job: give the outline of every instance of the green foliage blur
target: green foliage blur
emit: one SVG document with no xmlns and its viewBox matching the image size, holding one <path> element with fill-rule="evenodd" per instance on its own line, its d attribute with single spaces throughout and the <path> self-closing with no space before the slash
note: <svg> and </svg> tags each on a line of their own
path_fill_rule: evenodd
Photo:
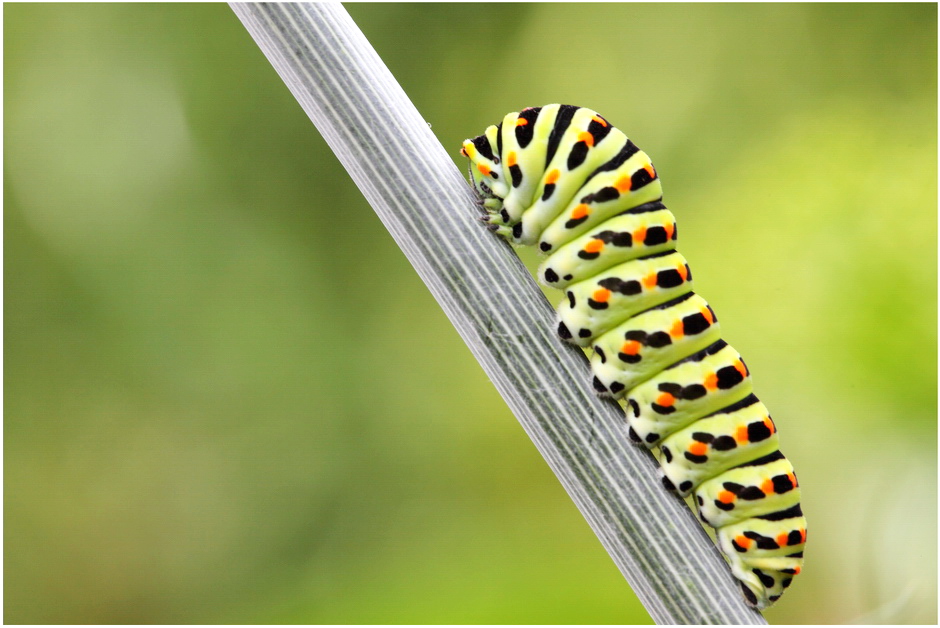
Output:
<svg viewBox="0 0 940 628">
<path fill-rule="evenodd" d="M 4 6 L 5 622 L 10 623 L 649 623 L 649 617 L 379 221 L 230 9 L 224 4 L 8 4 Z M 596 108 L 652 156 L 680 225 L 680 248 L 694 269 L 696 288 L 717 311 L 728 340 L 745 356 L 801 480 L 810 528 L 805 572 L 766 618 L 775 623 L 936 623 L 937 605 L 937 6 L 930 4 L 683 5 L 677 4 L 350 4 L 347 8 L 463 170 L 459 142 L 521 107 L 563 102 Z"/>
</svg>

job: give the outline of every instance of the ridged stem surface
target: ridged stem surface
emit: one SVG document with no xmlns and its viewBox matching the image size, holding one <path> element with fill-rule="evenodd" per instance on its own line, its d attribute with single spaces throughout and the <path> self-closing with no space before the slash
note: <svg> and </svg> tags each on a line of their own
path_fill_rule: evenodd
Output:
<svg viewBox="0 0 940 628">
<path fill-rule="evenodd" d="M 593 395 L 588 364 L 582 351 L 556 338 L 554 312 L 510 246 L 481 226 L 471 190 L 434 134 L 340 4 L 246 4 L 230 5 L 329 144 L 450 319 L 657 624 L 763 624 L 763 616 L 747 607 L 724 561 L 685 503 L 661 487 L 656 461 L 645 449 L 632 446 L 627 437 L 622 409 Z M 468 138 L 482 130 L 467 129 Z M 506 112 L 493 112 L 496 121 Z"/>
</svg>

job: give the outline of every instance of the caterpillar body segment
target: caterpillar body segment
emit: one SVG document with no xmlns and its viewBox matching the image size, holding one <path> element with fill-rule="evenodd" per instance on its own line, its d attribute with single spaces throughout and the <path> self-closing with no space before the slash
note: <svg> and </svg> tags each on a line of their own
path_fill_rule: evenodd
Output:
<svg viewBox="0 0 940 628">
<path fill-rule="evenodd" d="M 659 372 L 688 356 L 704 349 L 720 339 L 720 328 L 714 313 L 704 299 L 693 292 L 687 292 L 681 296 L 651 308 L 630 318 L 624 323 L 600 336 L 594 341 L 591 363 L 594 374 L 594 387 L 600 393 L 618 398 Z"/>
<path fill-rule="evenodd" d="M 790 585 L 793 577 L 801 572 L 803 561 L 803 549 L 806 539 L 806 523 L 801 514 L 792 518 L 774 521 L 759 519 L 747 520 L 716 529 L 719 547 L 726 556 L 735 556 L 730 562 L 732 572 L 742 583 L 742 591 L 747 601 L 758 609 L 765 608 L 775 602 Z"/>
<path fill-rule="evenodd" d="M 715 528 L 718 546 L 725 555 L 748 603 L 761 610 L 776 602 L 802 568 L 807 525 L 800 506 L 800 487 L 792 467 L 780 451 L 776 427 L 766 408 L 754 394 L 750 373 L 740 354 L 722 339 L 717 317 L 706 301 L 694 291 L 689 263 L 675 249 L 678 233 L 675 218 L 662 202 L 662 189 L 657 171 L 647 155 L 602 116 L 587 108 L 554 104 L 510 113 L 478 137 L 464 141 L 461 153 L 470 159 L 470 178 L 486 212 L 484 220 L 495 233 L 518 245 L 534 245 L 547 256 L 536 274 L 543 284 L 565 291 L 558 309 L 557 333 L 564 341 L 592 349 L 593 388 L 623 401 L 630 439 L 658 452 L 665 486 L 684 496 L 692 495 L 701 521 Z"/>
<path fill-rule="evenodd" d="M 694 354 L 639 385 L 628 393 L 626 405 L 626 414 L 629 425 L 629 435 L 634 441 L 651 446 L 658 445 L 665 436 L 690 424 L 695 421 L 742 399 L 752 393 L 752 384 L 747 369 L 738 353 L 722 339 Z"/>
<path fill-rule="evenodd" d="M 683 498 L 695 487 L 707 480 L 721 475 L 739 464 L 741 460 L 759 460 L 775 453 L 780 449 L 775 427 L 767 409 L 752 393 L 740 401 L 720 410 L 670 434 L 660 442 L 661 464 L 665 477 Z"/>
<path fill-rule="evenodd" d="M 543 284 L 560 289 L 583 280 L 622 262 L 674 249 L 677 236 L 674 216 L 661 202 L 645 204 L 609 218 L 604 222 L 602 228 L 588 228 L 584 233 L 556 249 L 539 268 L 538 275 Z"/>
<path fill-rule="evenodd" d="M 795 490 L 796 486 L 793 467 L 785 457 L 754 469 L 747 467 L 728 470 L 720 477 L 713 478 L 700 485 L 695 491 L 696 500 L 701 499 L 700 514 L 702 520 L 713 527 L 720 528 L 737 522 L 743 518 L 756 518 L 769 513 L 786 512 L 799 505 L 799 495 Z"/>
<path fill-rule="evenodd" d="M 678 252 L 668 251 L 626 262 L 578 283 L 569 285 L 565 292 L 567 299 L 558 308 L 559 320 L 559 334 L 574 344 L 589 346 L 591 340 L 611 329 L 633 315 L 688 292 L 691 281 L 691 274 L 684 258 Z"/>
</svg>

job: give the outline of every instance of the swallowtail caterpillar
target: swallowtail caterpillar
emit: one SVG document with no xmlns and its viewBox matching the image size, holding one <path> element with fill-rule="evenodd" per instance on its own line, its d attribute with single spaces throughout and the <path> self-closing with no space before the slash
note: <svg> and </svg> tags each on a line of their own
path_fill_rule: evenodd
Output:
<svg viewBox="0 0 940 628">
<path fill-rule="evenodd" d="M 623 400 L 630 439 L 658 452 L 665 486 L 684 497 L 692 494 L 702 521 L 715 529 L 717 541 L 749 604 L 761 610 L 773 604 L 801 571 L 807 526 L 800 505 L 800 489 L 792 466 L 780 451 L 776 428 L 766 408 L 753 393 L 750 373 L 741 356 L 721 338 L 717 316 L 704 299 L 692 291 L 692 275 L 686 260 L 675 249 L 677 230 L 674 215 L 663 205 L 660 179 L 648 156 L 597 112 L 576 106 L 554 104 L 510 113 L 480 136 L 464 142 L 461 153 L 470 159 L 470 179 L 481 200 L 488 228 L 516 245 L 535 245 L 547 256 L 537 272 L 542 284 L 565 291 L 566 298 L 558 308 L 558 336 L 568 342 L 593 349 L 591 363 L 596 391 Z"/>
</svg>

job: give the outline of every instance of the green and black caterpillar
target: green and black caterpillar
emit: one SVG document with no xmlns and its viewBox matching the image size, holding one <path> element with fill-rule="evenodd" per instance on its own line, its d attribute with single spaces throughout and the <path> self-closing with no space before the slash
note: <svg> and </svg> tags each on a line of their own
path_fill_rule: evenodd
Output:
<svg viewBox="0 0 940 628">
<path fill-rule="evenodd" d="M 717 318 L 709 304 L 692 290 L 692 275 L 686 260 L 675 249 L 677 234 L 675 218 L 662 202 L 661 182 L 648 156 L 595 111 L 575 106 L 554 104 L 510 113 L 475 139 L 464 141 L 461 153 L 470 159 L 470 178 L 481 199 L 488 228 L 517 245 L 536 245 L 547 257 L 537 272 L 543 284 L 565 291 L 566 298 L 558 308 L 558 335 L 564 340 L 593 350 L 591 361 L 596 391 L 624 400 L 630 439 L 654 450 L 662 468 L 664 485 L 684 497 L 693 494 L 701 520 L 716 529 L 717 541 L 750 604 L 760 609 L 772 605 L 802 568 L 806 526 L 800 504 L 800 489 L 792 466 L 780 451 L 776 428 L 766 408 L 753 393 L 750 372 L 738 352 L 721 339 Z"/>
</svg>

